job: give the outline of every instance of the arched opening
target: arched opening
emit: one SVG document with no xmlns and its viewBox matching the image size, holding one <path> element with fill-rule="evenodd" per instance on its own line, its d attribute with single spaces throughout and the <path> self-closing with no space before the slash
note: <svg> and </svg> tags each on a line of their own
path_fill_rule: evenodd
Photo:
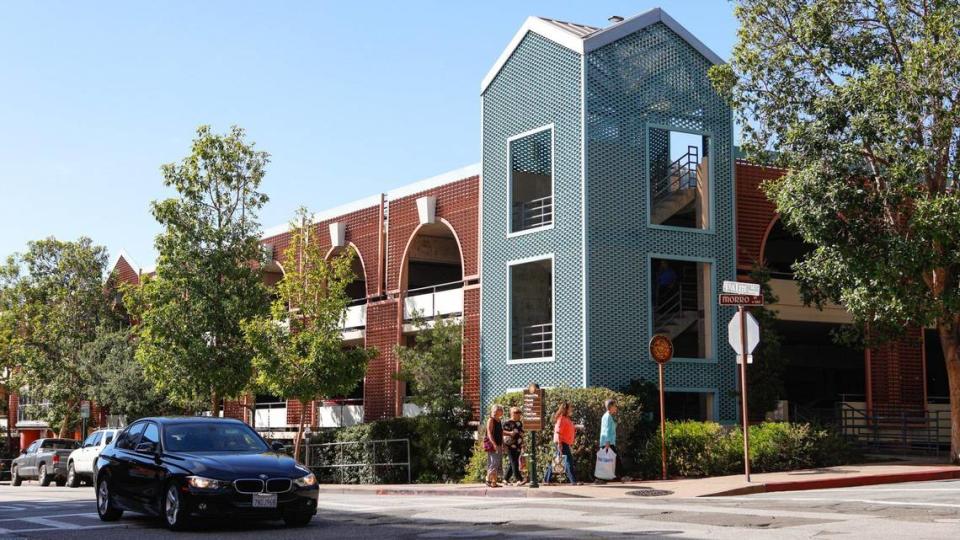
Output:
<svg viewBox="0 0 960 540">
<path fill-rule="evenodd" d="M 794 271 L 792 267 L 794 263 L 800 260 L 813 250 L 814 246 L 806 242 L 798 235 L 787 229 L 779 218 L 770 228 L 764 243 L 761 259 L 770 271 L 772 277 L 778 279 L 793 279 Z"/>
<path fill-rule="evenodd" d="M 436 292 L 452 289 L 458 289 L 462 287 L 463 274 L 462 257 L 458 240 L 450 227 L 442 222 L 423 225 L 416 231 L 407 248 L 405 260 L 403 288 L 407 290 L 407 296 Z"/>
<path fill-rule="evenodd" d="M 350 300 L 352 305 L 360 303 L 365 303 L 367 296 L 365 270 L 364 264 L 357 250 L 353 244 L 348 245 L 331 249 L 327 257 L 328 260 L 348 253 L 352 253 L 351 269 L 355 279 L 346 287 L 346 293 Z"/>
</svg>

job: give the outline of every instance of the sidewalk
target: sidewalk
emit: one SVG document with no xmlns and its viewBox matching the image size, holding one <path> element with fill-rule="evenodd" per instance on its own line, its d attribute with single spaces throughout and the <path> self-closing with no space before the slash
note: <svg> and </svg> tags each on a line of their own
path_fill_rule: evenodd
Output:
<svg viewBox="0 0 960 540">
<path fill-rule="evenodd" d="M 586 484 L 582 486 L 556 485 L 532 489 L 527 486 L 515 487 L 489 488 L 482 484 L 341 485 L 320 485 L 321 493 L 344 493 L 378 495 L 453 496 L 519 497 L 632 498 L 641 494 L 631 492 L 654 490 L 668 492 L 657 496 L 661 498 L 680 498 L 740 495 L 766 492 L 807 490 L 920 481 L 960 479 L 960 466 L 931 463 L 927 461 L 902 461 L 890 463 L 865 464 L 752 475 L 750 483 L 745 482 L 743 475 L 661 481 L 638 481 L 627 483 L 610 483 L 602 485 Z"/>
</svg>

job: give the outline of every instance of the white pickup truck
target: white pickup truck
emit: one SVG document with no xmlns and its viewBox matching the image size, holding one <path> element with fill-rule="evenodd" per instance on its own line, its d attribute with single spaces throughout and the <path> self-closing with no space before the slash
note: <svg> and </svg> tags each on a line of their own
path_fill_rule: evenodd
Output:
<svg viewBox="0 0 960 540">
<path fill-rule="evenodd" d="M 66 485 L 73 488 L 78 487 L 83 481 L 92 483 L 95 463 L 102 450 L 113 442 L 115 436 L 119 429 L 103 429 L 91 433 L 83 442 L 81 446 L 70 454 L 68 459 Z"/>
</svg>

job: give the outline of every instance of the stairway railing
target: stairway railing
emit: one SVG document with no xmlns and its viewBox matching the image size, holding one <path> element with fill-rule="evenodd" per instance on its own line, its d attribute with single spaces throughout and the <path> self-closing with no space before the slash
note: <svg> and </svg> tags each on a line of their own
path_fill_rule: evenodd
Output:
<svg viewBox="0 0 960 540">
<path fill-rule="evenodd" d="M 654 312 L 654 324 L 655 332 L 659 333 L 665 331 L 668 326 L 675 320 L 681 316 L 683 311 L 683 284 L 678 282 L 675 286 L 659 292 L 665 295 L 658 298 Z"/>
<path fill-rule="evenodd" d="M 688 189 L 696 189 L 698 184 L 699 148 L 690 144 L 686 153 L 671 163 L 668 167 L 667 174 L 652 185 L 652 201 L 654 206 L 676 191 Z"/>
<path fill-rule="evenodd" d="M 513 231 L 520 231 L 545 226 L 551 224 L 553 220 L 553 198 L 551 194 L 550 196 L 543 197 L 526 201 L 519 201 L 513 204 Z"/>
<path fill-rule="evenodd" d="M 519 358 L 548 358 L 553 356 L 554 344 L 553 323 L 544 323 L 542 324 L 528 325 L 515 329 L 515 338 L 519 340 Z"/>
</svg>

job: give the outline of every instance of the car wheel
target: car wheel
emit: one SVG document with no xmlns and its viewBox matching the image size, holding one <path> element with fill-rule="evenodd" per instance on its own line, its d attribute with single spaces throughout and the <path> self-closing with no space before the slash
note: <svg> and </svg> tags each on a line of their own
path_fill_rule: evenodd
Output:
<svg viewBox="0 0 960 540">
<path fill-rule="evenodd" d="M 303 527 L 308 525 L 311 521 L 313 517 L 313 512 L 300 512 L 287 512 L 283 514 L 283 520 L 286 526 L 291 527 Z"/>
<path fill-rule="evenodd" d="M 22 479 L 19 474 L 17 467 L 13 467 L 11 473 L 11 485 L 15 487 L 22 485 Z"/>
<path fill-rule="evenodd" d="M 183 530 L 187 525 L 188 520 L 187 515 L 188 513 L 184 499 L 180 493 L 178 487 L 175 483 L 170 483 L 161 501 L 161 516 L 165 525 L 169 530 L 176 531 Z"/>
<path fill-rule="evenodd" d="M 41 486 L 45 487 L 49 486 L 52 479 L 47 472 L 46 464 L 40 466 L 38 479 Z"/>
<path fill-rule="evenodd" d="M 96 493 L 97 510 L 99 516 L 102 521 L 116 521 L 122 516 L 123 512 L 114 505 L 111 498 L 111 493 L 108 478 L 104 478 L 97 484 Z"/>
<path fill-rule="evenodd" d="M 66 485 L 71 488 L 75 488 L 79 487 L 80 483 L 80 479 L 75 470 L 73 462 L 71 462 L 68 467 L 68 472 L 66 481 Z"/>
</svg>

